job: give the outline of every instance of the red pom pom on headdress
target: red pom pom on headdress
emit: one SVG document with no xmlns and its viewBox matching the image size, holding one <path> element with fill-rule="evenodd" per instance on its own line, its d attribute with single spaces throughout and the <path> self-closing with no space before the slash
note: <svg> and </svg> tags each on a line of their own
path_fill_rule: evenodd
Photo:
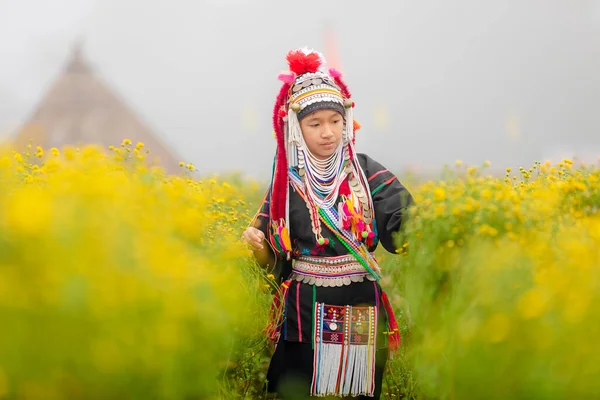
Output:
<svg viewBox="0 0 600 400">
<path fill-rule="evenodd" d="M 322 59 L 320 54 L 316 52 L 307 52 L 303 50 L 291 50 L 286 57 L 291 71 L 298 75 L 306 73 L 314 73 L 318 71 L 322 64 Z"/>
</svg>

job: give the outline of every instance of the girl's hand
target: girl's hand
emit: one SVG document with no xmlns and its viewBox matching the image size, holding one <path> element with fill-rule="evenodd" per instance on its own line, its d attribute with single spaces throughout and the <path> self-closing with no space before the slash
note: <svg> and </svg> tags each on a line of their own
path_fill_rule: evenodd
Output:
<svg viewBox="0 0 600 400">
<path fill-rule="evenodd" d="M 258 229 L 253 227 L 249 227 L 242 233 L 242 239 L 249 244 L 252 249 L 257 250 L 262 250 L 264 247 L 263 243 L 265 239 L 264 233 Z"/>
</svg>

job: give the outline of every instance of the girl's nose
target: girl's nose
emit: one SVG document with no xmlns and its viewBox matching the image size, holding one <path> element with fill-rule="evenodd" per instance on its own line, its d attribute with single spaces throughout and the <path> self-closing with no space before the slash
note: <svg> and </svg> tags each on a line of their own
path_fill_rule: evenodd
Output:
<svg viewBox="0 0 600 400">
<path fill-rule="evenodd" d="M 327 138 L 333 136 L 334 136 L 333 130 L 331 126 L 329 125 L 325 125 L 322 135 L 323 137 Z"/>
</svg>

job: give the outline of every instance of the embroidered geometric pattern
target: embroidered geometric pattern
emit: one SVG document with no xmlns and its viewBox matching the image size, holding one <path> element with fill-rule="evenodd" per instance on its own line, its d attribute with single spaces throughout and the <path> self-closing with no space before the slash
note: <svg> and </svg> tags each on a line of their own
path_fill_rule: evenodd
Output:
<svg viewBox="0 0 600 400">
<path fill-rule="evenodd" d="M 316 286 L 331 287 L 349 285 L 354 282 L 363 282 L 366 277 L 369 280 L 375 280 L 356 259 L 353 255 L 348 256 L 334 257 L 316 257 L 298 256 L 294 261 L 291 274 L 290 279 Z"/>
<path fill-rule="evenodd" d="M 361 307 L 329 305 L 317 302 L 315 306 L 315 317 L 314 337 L 315 347 L 313 365 L 313 378 L 311 388 L 311 394 L 315 396 L 357 396 L 361 395 L 372 396 L 374 391 L 376 334 L 377 330 L 377 307 Z"/>
</svg>

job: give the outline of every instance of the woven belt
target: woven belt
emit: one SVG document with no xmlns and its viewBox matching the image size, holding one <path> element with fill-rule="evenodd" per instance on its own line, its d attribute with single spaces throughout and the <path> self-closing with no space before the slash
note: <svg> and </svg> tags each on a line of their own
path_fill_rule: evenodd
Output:
<svg viewBox="0 0 600 400">
<path fill-rule="evenodd" d="M 329 287 L 340 287 L 345 285 L 349 285 L 354 282 L 363 282 L 365 278 L 372 281 L 375 280 L 356 259 L 353 255 L 347 255 L 335 257 L 322 257 L 300 256 L 295 259 L 293 265 L 290 279 L 316 286 Z"/>
</svg>

